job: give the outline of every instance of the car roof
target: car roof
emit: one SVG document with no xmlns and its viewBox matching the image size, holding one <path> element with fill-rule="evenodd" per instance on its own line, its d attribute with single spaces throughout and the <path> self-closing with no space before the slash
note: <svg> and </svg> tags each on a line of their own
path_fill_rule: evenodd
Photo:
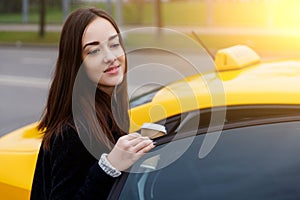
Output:
<svg viewBox="0 0 300 200">
<path fill-rule="evenodd" d="M 257 60 L 249 65 L 234 68 L 230 67 L 227 71 L 225 67 L 218 70 L 218 66 L 216 66 L 216 70 L 203 74 L 194 75 L 173 83 L 164 87 L 158 91 L 150 102 L 138 107 L 133 108 L 131 112 L 132 126 L 132 131 L 136 130 L 147 120 L 154 122 L 177 114 L 199 109 L 223 106 L 249 105 L 266 104 L 300 104 L 300 73 L 300 60 L 297 59 L 293 60 L 280 60 L 269 62 L 261 62 Z"/>
</svg>

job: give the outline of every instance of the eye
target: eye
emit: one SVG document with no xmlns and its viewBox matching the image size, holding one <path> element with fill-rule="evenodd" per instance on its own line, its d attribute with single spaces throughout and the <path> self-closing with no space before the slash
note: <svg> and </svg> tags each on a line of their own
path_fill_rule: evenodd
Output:
<svg viewBox="0 0 300 200">
<path fill-rule="evenodd" d="M 99 51 L 100 53 L 100 49 L 94 49 L 96 50 L 92 50 L 87 53 L 90 55 L 94 55 L 98 53 Z"/>
<path fill-rule="evenodd" d="M 112 48 L 116 48 L 120 46 L 120 43 L 115 43 L 110 46 Z"/>
</svg>

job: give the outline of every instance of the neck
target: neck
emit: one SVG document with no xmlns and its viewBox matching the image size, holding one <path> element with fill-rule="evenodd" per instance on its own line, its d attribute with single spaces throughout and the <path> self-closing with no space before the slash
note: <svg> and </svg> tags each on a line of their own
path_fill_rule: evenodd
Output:
<svg viewBox="0 0 300 200">
<path fill-rule="evenodd" d="M 112 94 L 114 90 L 115 87 L 107 86 L 99 85 L 98 88 L 102 91 L 109 95 L 110 96 L 112 96 Z"/>
</svg>

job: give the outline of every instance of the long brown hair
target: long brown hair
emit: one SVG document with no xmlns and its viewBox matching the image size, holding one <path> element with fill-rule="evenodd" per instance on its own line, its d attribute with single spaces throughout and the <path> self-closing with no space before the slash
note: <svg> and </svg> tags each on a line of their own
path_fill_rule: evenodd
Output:
<svg viewBox="0 0 300 200">
<path fill-rule="evenodd" d="M 44 132 L 43 141 L 43 149 L 50 149 L 51 138 L 54 134 L 61 135 L 63 126 L 66 124 L 75 128 L 72 110 L 72 103 L 73 91 L 79 70 L 83 62 L 82 57 L 82 37 L 86 27 L 96 18 L 99 17 L 106 19 L 113 25 L 118 34 L 120 31 L 115 21 L 105 11 L 94 8 L 83 8 L 75 11 L 69 15 L 64 24 L 61 34 L 59 46 L 59 51 L 53 80 L 50 88 L 46 107 L 41 120 L 37 128 Z M 96 93 L 89 89 L 92 84 L 88 82 L 87 78 L 83 76 L 84 84 L 79 85 L 84 88 L 84 93 L 79 94 L 76 107 L 79 108 L 80 118 L 79 124 L 83 125 L 85 132 L 87 138 L 95 138 L 98 142 L 103 144 L 108 148 L 112 147 L 111 143 L 116 143 L 113 132 L 120 136 L 126 134 L 129 128 L 127 85 L 126 75 L 121 84 L 117 88 L 116 94 L 119 101 L 116 104 L 116 99 L 108 95 L 104 92 L 97 88 Z M 93 118 L 92 112 L 96 112 L 97 120 Z M 127 70 L 127 58 L 126 60 L 125 73 Z M 119 39 L 123 47 L 121 36 Z M 118 124 L 122 123 L 122 129 Z M 95 101 L 95 105 L 90 104 Z M 103 131 L 104 135 L 99 133 Z M 101 128 L 99 131 L 99 124 Z M 113 106 L 117 104 L 119 106 Z"/>
</svg>

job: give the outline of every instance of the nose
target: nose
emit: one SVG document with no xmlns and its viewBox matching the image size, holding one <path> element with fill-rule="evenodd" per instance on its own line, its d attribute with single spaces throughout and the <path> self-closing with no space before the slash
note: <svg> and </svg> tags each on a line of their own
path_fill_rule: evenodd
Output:
<svg viewBox="0 0 300 200">
<path fill-rule="evenodd" d="M 116 61 L 116 56 L 108 49 L 106 49 L 104 58 L 104 62 L 106 63 L 110 63 L 114 61 L 115 59 Z"/>
</svg>

